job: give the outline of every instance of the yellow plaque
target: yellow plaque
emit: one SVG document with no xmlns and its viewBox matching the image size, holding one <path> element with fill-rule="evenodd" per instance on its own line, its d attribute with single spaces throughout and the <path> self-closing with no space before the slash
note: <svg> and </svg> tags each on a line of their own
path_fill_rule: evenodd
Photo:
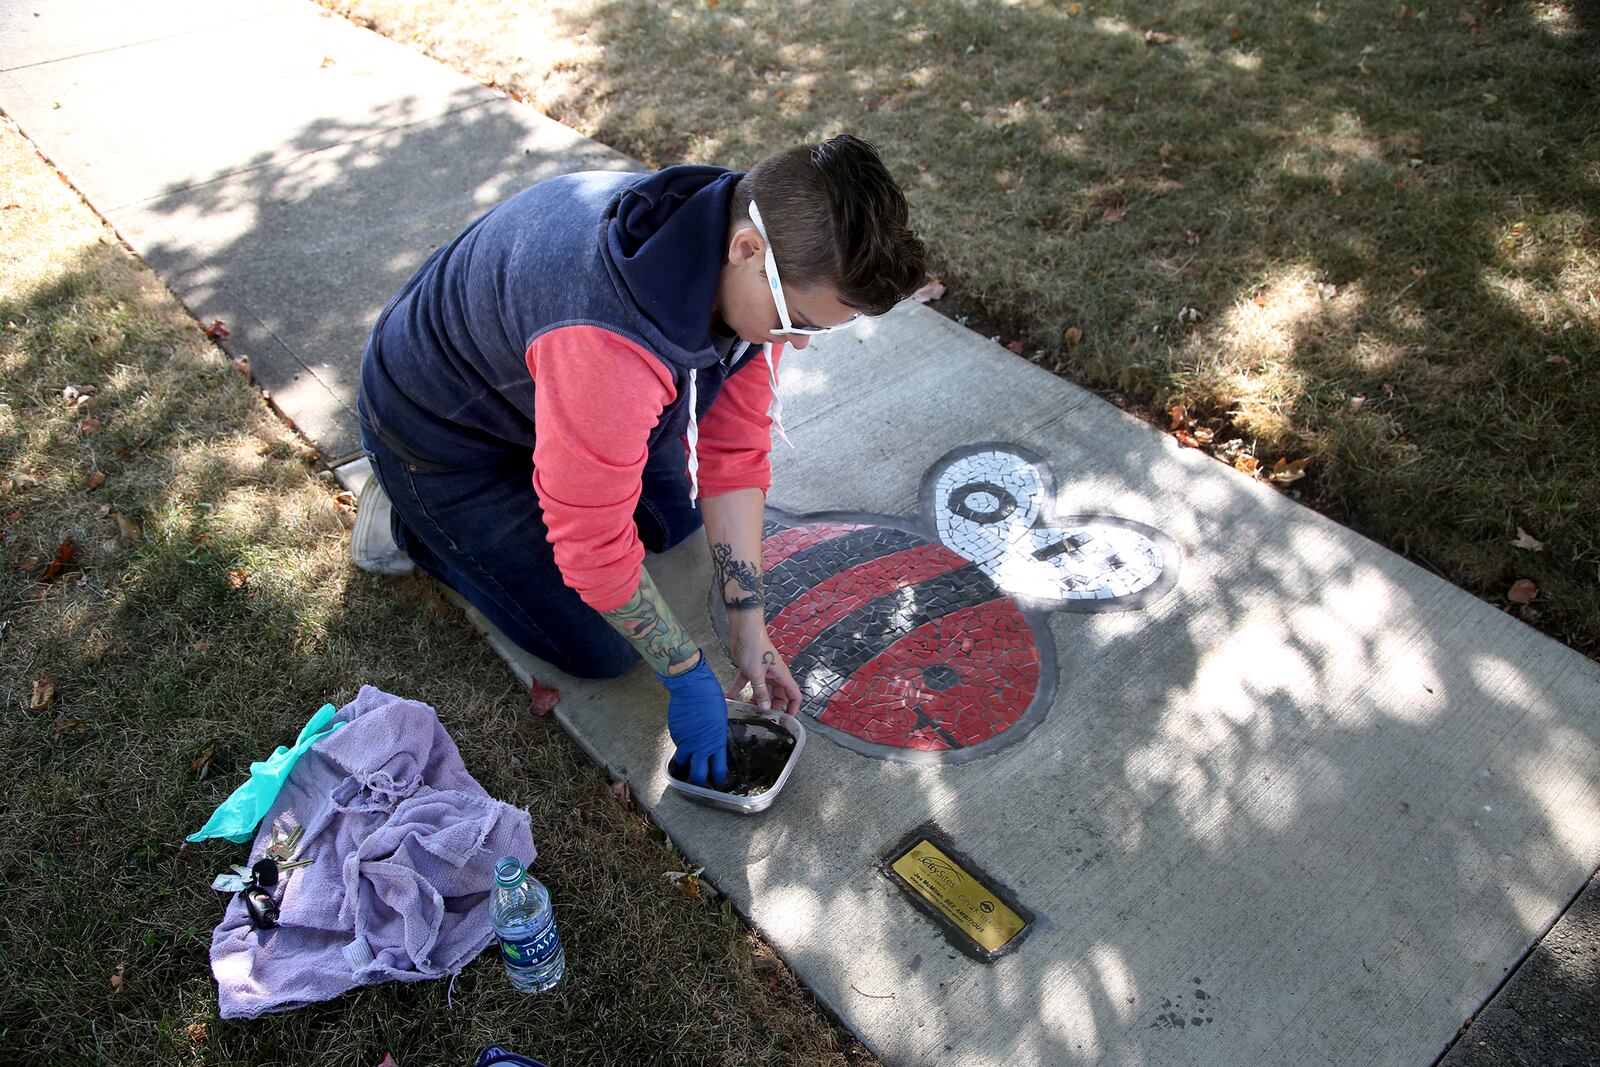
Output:
<svg viewBox="0 0 1600 1067">
<path fill-rule="evenodd" d="M 987 953 L 997 953 L 1028 924 L 991 890 L 927 838 L 921 838 L 891 864 L 892 870 L 919 896 L 950 924 L 972 939 Z"/>
</svg>

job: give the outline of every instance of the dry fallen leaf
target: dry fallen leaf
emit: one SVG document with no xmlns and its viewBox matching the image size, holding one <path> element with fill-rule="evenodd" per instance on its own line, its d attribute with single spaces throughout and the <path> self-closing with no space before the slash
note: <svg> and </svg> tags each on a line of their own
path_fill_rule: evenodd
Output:
<svg viewBox="0 0 1600 1067">
<path fill-rule="evenodd" d="M 214 340 L 225 339 L 230 336 L 230 332 L 227 328 L 223 320 L 218 319 L 214 319 L 211 325 L 204 330 L 204 334 L 206 337 Z"/>
<path fill-rule="evenodd" d="M 1182 428 L 1187 423 L 1187 411 L 1185 405 L 1181 404 L 1176 404 L 1169 408 L 1168 412 L 1170 420 L 1169 428 L 1174 430 Z"/>
<path fill-rule="evenodd" d="M 1202 445 L 1209 445 L 1214 439 L 1216 430 L 1206 427 L 1196 427 L 1193 432 L 1196 440 Z"/>
<path fill-rule="evenodd" d="M 1237 42 L 1244 37 L 1245 32 L 1242 26 L 1235 26 L 1230 31 L 1228 40 Z"/>
<path fill-rule="evenodd" d="M 240 375 L 247 381 L 253 381 L 253 373 L 251 369 L 249 356 L 241 355 L 231 360 L 230 364 L 233 370 Z"/>
<path fill-rule="evenodd" d="M 1309 457 L 1291 461 L 1286 458 L 1281 458 L 1276 461 L 1269 476 L 1270 480 L 1282 485 L 1290 484 L 1304 477 L 1306 467 L 1309 463 Z"/>
<path fill-rule="evenodd" d="M 695 873 L 676 871 L 663 872 L 662 877 L 681 895 L 691 898 L 698 898 L 700 890 L 700 880 Z"/>
<path fill-rule="evenodd" d="M 203 773 L 208 767 L 214 754 L 215 745 L 214 743 L 207 746 L 191 763 L 188 769 L 189 773 Z"/>
<path fill-rule="evenodd" d="M 36 711 L 48 709 L 54 702 L 57 691 L 56 684 L 51 676 L 43 675 L 33 682 L 30 703 L 30 710 Z"/>
<path fill-rule="evenodd" d="M 1069 346 L 1075 346 L 1081 342 L 1083 337 L 1083 332 L 1078 326 L 1068 326 L 1063 335 L 1065 343 Z"/>
<path fill-rule="evenodd" d="M 1208 315 L 1201 309 L 1187 305 L 1180 308 L 1177 318 L 1180 324 L 1190 324 L 1204 322 Z"/>
<path fill-rule="evenodd" d="M 1199 448 L 1199 442 L 1188 430 L 1180 429 L 1175 432 L 1175 437 L 1182 446 L 1190 448 Z"/>
<path fill-rule="evenodd" d="M 328 56 L 324 56 L 321 61 L 318 69 L 324 69 L 335 64 L 335 58 Z"/>
<path fill-rule="evenodd" d="M 1259 290 L 1253 294 L 1252 299 L 1253 303 L 1259 307 L 1266 307 L 1268 303 L 1268 299 L 1264 291 Z"/>
<path fill-rule="evenodd" d="M 92 436 L 100 432 L 103 428 L 103 423 L 97 418 L 90 417 L 85 419 L 80 425 L 78 432 L 80 437 L 87 437 Z"/>
<path fill-rule="evenodd" d="M 634 807 L 630 787 L 626 781 L 620 780 L 609 785 L 611 794 L 618 804 L 626 811 L 632 811 Z"/>
<path fill-rule="evenodd" d="M 1020 356 L 1024 354 L 1024 346 L 1022 340 L 1012 340 L 1005 343 L 1005 347 L 1015 354 Z"/>
<path fill-rule="evenodd" d="M 559 702 L 560 692 L 558 688 L 545 685 L 538 678 L 533 678 L 530 683 L 530 712 L 537 717 L 548 715 L 556 708 Z"/>
<path fill-rule="evenodd" d="M 139 526 L 134 520 L 120 513 L 112 513 L 110 516 L 118 527 L 118 536 L 126 541 L 136 540 L 139 535 Z"/>
<path fill-rule="evenodd" d="M 386 1051 L 383 1059 L 376 1067 L 399 1067 L 390 1053 Z"/>
<path fill-rule="evenodd" d="M 1507 598 L 1513 603 L 1521 605 L 1528 605 L 1537 597 L 1539 589 L 1536 583 L 1529 579 L 1523 578 L 1513 583 L 1507 593 Z"/>
<path fill-rule="evenodd" d="M 942 298 L 946 291 L 944 284 L 939 279 L 933 278 L 913 292 L 911 298 L 918 303 L 927 303 Z"/>
<path fill-rule="evenodd" d="M 246 586 L 249 580 L 249 573 L 243 568 L 229 568 L 227 574 L 229 581 L 231 587 L 237 589 Z"/>
<path fill-rule="evenodd" d="M 1535 538 L 1518 525 L 1517 530 L 1517 538 L 1510 543 L 1515 547 L 1535 552 L 1542 551 L 1545 547 L 1545 543 Z"/>
<path fill-rule="evenodd" d="M 88 719 L 81 717 L 70 717 L 57 723 L 52 727 L 51 734 L 52 739 L 57 738 L 64 734 L 78 729 L 87 724 Z"/>
<path fill-rule="evenodd" d="M 1234 458 L 1233 465 L 1235 469 L 1251 477 L 1260 477 L 1260 464 L 1254 455 L 1243 453 Z"/>
<path fill-rule="evenodd" d="M 1147 30 L 1144 35 L 1144 40 L 1147 45 L 1163 45 L 1173 43 L 1176 39 L 1175 35 L 1169 32 L 1153 30 Z"/>
<path fill-rule="evenodd" d="M 1121 207 L 1111 207 L 1106 209 L 1103 217 L 1103 221 L 1108 224 L 1112 224 L 1119 223 L 1125 220 L 1127 213 L 1125 209 Z"/>
<path fill-rule="evenodd" d="M 1186 244 L 1191 247 L 1198 246 L 1201 242 L 1201 235 L 1196 231 L 1190 230 L 1186 230 Z"/>
<path fill-rule="evenodd" d="M 206 1023 L 202 1022 L 197 1022 L 186 1025 L 183 1031 L 185 1035 L 190 1041 L 198 1044 L 204 1042 L 208 1035 L 208 1028 Z"/>
<path fill-rule="evenodd" d="M 1075 3 L 1069 3 L 1066 8 L 1066 14 L 1070 17 L 1078 17 L 1081 13 L 1081 8 L 1079 4 Z"/>
<path fill-rule="evenodd" d="M 114 993 L 120 993 L 124 991 L 124 979 L 123 977 L 125 965 L 120 962 L 110 978 L 110 984 L 111 988 Z"/>
<path fill-rule="evenodd" d="M 71 565 L 76 553 L 76 546 L 74 541 L 69 538 L 61 542 L 56 555 L 41 576 L 41 581 L 50 581 L 56 578 Z"/>
<path fill-rule="evenodd" d="M 93 491 L 100 487 L 106 481 L 106 475 L 101 471 L 96 470 L 92 473 L 88 479 L 85 486 L 87 491 Z"/>
</svg>

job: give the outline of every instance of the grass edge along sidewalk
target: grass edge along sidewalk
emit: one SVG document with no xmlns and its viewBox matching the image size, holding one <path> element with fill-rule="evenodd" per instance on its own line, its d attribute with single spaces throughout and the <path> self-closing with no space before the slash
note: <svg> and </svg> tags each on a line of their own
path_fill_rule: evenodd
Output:
<svg viewBox="0 0 1600 1067">
<path fill-rule="evenodd" d="M 10 785 L 0 802 L 0 1058 L 7 1062 L 376 1064 L 389 1051 L 400 1064 L 463 1064 L 487 1040 L 557 1063 L 872 1063 L 863 1049 L 828 1020 L 777 959 L 710 891 L 691 897 L 662 875 L 685 866 L 657 828 L 627 806 L 552 719 L 531 717 L 526 693 L 483 639 L 421 579 L 381 579 L 353 570 L 346 555 L 346 500 L 314 472 L 315 454 L 278 420 L 169 293 L 7 121 L 0 128 L 0 623 L 0 773 Z M 373 986 L 309 1008 L 244 1024 L 219 1021 L 206 950 L 224 901 L 208 887 L 213 873 L 244 857 L 242 846 L 181 843 L 243 777 L 249 763 L 290 740 L 320 703 L 348 701 L 363 682 L 435 705 L 473 773 L 492 795 L 531 809 L 540 877 L 551 885 L 569 955 L 569 977 L 556 992 L 528 998 L 510 989 L 492 952 L 483 954 L 456 981 L 450 1008 L 444 982 Z"/>
</svg>

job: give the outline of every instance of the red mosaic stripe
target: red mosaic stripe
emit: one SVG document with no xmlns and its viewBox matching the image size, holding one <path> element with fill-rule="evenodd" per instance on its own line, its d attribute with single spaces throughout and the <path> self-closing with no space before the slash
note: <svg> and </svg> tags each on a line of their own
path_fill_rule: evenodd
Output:
<svg viewBox="0 0 1600 1067">
<path fill-rule="evenodd" d="M 969 565 L 969 561 L 941 545 L 927 544 L 886 555 L 851 567 L 819 583 L 788 604 L 768 625 L 769 636 L 785 659 L 790 661 L 828 626 L 854 611 L 907 586 Z"/>
<path fill-rule="evenodd" d="M 860 524 L 826 523 L 793 527 L 779 531 L 764 539 L 762 547 L 762 571 L 769 571 L 791 556 L 812 546 L 865 527 Z"/>
<path fill-rule="evenodd" d="M 1040 661 L 1032 631 L 1012 600 L 999 599 L 957 611 L 915 629 L 861 669 L 831 698 L 818 720 L 871 743 L 925 751 L 942 751 L 979 744 L 1009 729 L 1027 712 L 1039 685 Z M 926 685 L 921 670 L 936 664 L 954 669 L 960 681 L 939 691 Z"/>
</svg>

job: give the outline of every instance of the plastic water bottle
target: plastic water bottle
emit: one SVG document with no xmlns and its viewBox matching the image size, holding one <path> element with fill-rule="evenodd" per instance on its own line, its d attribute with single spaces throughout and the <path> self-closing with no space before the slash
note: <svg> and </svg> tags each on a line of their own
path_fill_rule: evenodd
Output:
<svg viewBox="0 0 1600 1067">
<path fill-rule="evenodd" d="M 502 959 L 511 985 L 525 992 L 541 992 L 554 987 L 564 975 L 565 960 L 547 888 L 527 873 L 519 859 L 509 855 L 498 862 L 496 868 L 496 887 L 490 902 L 492 926 L 499 940 Z"/>
</svg>

